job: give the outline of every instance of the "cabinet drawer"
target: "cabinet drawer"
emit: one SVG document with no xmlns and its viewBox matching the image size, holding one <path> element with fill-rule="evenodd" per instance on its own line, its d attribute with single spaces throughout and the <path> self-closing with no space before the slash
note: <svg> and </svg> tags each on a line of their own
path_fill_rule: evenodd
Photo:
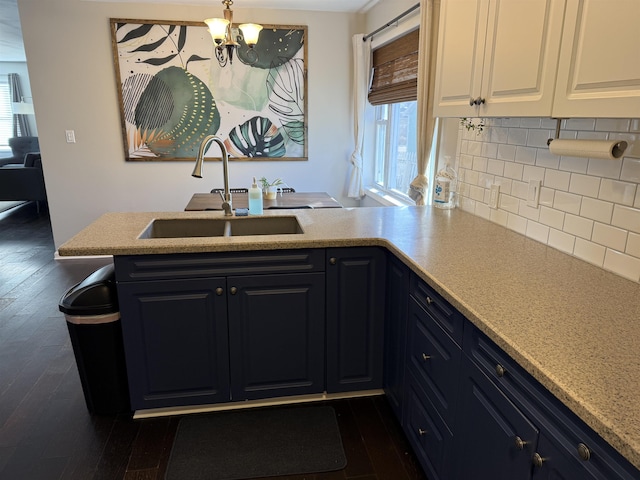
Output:
<svg viewBox="0 0 640 480">
<path fill-rule="evenodd" d="M 464 317 L 440 295 L 424 281 L 413 275 L 411 279 L 411 284 L 410 288 L 411 294 L 415 299 L 433 318 L 447 333 L 458 345 L 462 345 Z"/>
<path fill-rule="evenodd" d="M 638 470 L 535 379 L 473 325 L 467 324 L 464 335 L 465 350 L 478 368 L 494 381 L 509 399 L 518 405 L 532 420 L 540 430 L 539 454 L 545 460 L 540 470 L 541 478 L 579 478 L 583 480 L 628 480 L 640 478 Z M 586 445 L 590 453 L 588 460 L 581 459 L 579 448 L 580 444 Z M 584 455 L 584 447 L 580 448 Z"/>
<path fill-rule="evenodd" d="M 429 402 L 427 393 L 421 388 L 421 382 L 410 372 L 407 376 L 407 383 L 405 411 L 406 419 L 405 432 L 421 464 L 430 480 L 447 479 L 450 463 L 447 458 L 450 452 L 453 439 L 453 434 Z"/>
<path fill-rule="evenodd" d="M 114 259 L 117 282 L 149 280 L 176 279 L 189 278 L 206 278 L 216 276 L 245 275 L 251 275 L 277 273 L 303 273 L 324 271 L 325 257 L 324 249 L 302 249 L 296 250 L 229 252 L 193 254 L 147 255 L 117 256 Z"/>
<path fill-rule="evenodd" d="M 414 300 L 410 300 L 409 315 L 411 328 L 410 345 L 410 369 L 414 372 L 437 411 L 449 425 L 453 422 L 457 397 L 457 389 L 460 370 L 461 349 L 445 332 L 429 313 Z"/>
</svg>

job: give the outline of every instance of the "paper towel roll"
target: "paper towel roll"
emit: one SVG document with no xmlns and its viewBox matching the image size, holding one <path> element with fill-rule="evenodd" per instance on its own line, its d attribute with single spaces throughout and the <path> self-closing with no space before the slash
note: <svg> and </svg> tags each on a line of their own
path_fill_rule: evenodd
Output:
<svg viewBox="0 0 640 480">
<path fill-rule="evenodd" d="M 616 159 L 621 157 L 627 147 L 627 142 L 618 140 L 586 140 L 564 139 L 553 139 L 549 145 L 550 152 L 555 155 L 607 159 Z"/>
</svg>

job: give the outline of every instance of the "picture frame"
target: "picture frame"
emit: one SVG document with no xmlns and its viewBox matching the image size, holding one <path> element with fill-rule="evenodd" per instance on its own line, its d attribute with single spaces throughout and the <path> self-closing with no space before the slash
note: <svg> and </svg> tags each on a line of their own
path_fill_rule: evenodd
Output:
<svg viewBox="0 0 640 480">
<path fill-rule="evenodd" d="M 124 19 L 110 18 L 110 25 L 125 161 L 193 161 L 204 138 L 208 135 L 216 135 L 225 143 L 231 160 L 252 161 L 307 161 L 307 26 L 264 25 L 256 47 L 248 47 L 238 32 L 236 39 L 239 44 L 231 61 L 222 67 L 218 62 L 216 49 L 205 22 Z"/>
</svg>

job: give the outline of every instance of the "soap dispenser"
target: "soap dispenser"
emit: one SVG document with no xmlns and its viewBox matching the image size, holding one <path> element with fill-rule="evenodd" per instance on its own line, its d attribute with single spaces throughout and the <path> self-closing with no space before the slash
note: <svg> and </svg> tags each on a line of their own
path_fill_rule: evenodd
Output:
<svg viewBox="0 0 640 480">
<path fill-rule="evenodd" d="M 249 210 L 249 215 L 259 215 L 263 214 L 263 205 L 262 190 L 258 187 L 255 176 L 253 178 L 253 182 L 248 192 Z"/>
</svg>

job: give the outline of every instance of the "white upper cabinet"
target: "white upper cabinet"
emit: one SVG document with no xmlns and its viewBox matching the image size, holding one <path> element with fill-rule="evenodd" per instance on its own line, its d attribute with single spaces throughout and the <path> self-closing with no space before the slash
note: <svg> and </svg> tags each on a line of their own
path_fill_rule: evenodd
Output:
<svg viewBox="0 0 640 480">
<path fill-rule="evenodd" d="M 532 116 L 551 116 L 564 13 L 565 0 L 443 0 L 441 10 L 435 92 L 434 115 L 444 117 Z"/>
<path fill-rule="evenodd" d="M 636 118 L 640 116 L 640 0 L 568 0 L 557 78 L 557 83 L 552 114 L 556 117 L 611 117 Z"/>
</svg>

